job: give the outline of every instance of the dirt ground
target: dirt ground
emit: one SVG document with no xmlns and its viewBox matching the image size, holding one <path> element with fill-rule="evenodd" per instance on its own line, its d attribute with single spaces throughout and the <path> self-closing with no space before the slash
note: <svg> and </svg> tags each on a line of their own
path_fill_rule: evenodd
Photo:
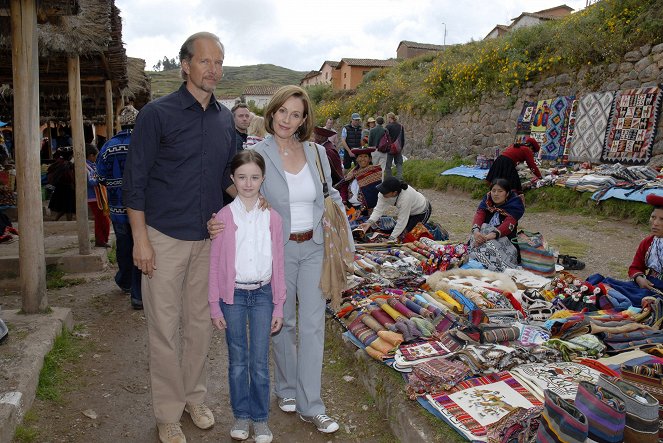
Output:
<svg viewBox="0 0 663 443">
<path fill-rule="evenodd" d="M 59 401 L 36 400 L 23 426 L 39 430 L 36 442 L 88 443 L 93 442 L 158 442 L 149 392 L 145 319 L 142 311 L 132 310 L 127 296 L 116 287 L 112 279 L 115 270 L 111 269 L 91 282 L 48 292 L 49 305 L 72 308 L 76 326 L 74 334 L 76 342 L 82 345 L 79 357 L 64 363 L 68 377 Z M 285 414 L 272 402 L 270 425 L 277 442 L 390 442 L 395 440 L 385 419 L 375 412 L 373 402 L 358 382 L 356 369 L 347 357 L 347 352 L 341 352 L 339 337 L 328 334 L 323 381 L 323 394 L 329 414 L 339 420 L 340 430 L 332 435 L 319 434 L 310 424 L 303 423 L 293 414 Z M 583 277 L 596 272 L 623 277 L 640 240 L 647 234 L 647 228 L 627 222 L 542 212 L 534 213 L 527 212 L 519 226 L 524 229 L 542 232 L 547 240 L 562 253 L 576 255 L 588 265 L 584 270 L 576 273 Z M 223 334 L 215 332 L 209 356 L 210 387 L 207 402 L 216 414 L 217 424 L 210 431 L 201 431 L 194 427 L 187 413 L 181 418 L 189 442 L 231 441 L 229 431 L 232 421 L 226 380 L 227 366 L 226 351 Z M 469 232 L 472 218 L 478 202 L 461 193 L 423 191 L 433 203 L 433 218 L 448 229 L 453 240 L 464 240 Z M 20 294 L 10 291 L 0 292 L 0 305 L 5 309 L 20 308 Z M 81 412 L 93 410 L 98 417 L 92 420 Z"/>
</svg>

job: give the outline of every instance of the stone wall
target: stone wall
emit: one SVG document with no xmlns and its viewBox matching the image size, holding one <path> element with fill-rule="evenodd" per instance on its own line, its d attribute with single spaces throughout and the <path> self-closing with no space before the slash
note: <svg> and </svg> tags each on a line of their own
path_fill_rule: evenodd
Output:
<svg viewBox="0 0 663 443">
<path fill-rule="evenodd" d="M 406 129 L 406 142 L 405 155 L 414 158 L 450 158 L 457 154 L 464 157 L 481 153 L 492 155 L 497 147 L 502 148 L 512 143 L 515 137 L 516 123 L 524 101 L 549 99 L 560 96 L 574 95 L 578 97 L 592 92 L 613 91 L 652 86 L 663 83 L 663 44 L 653 46 L 647 45 L 625 54 L 621 63 L 614 63 L 602 66 L 584 67 L 576 72 L 563 73 L 552 77 L 543 77 L 538 81 L 530 81 L 522 88 L 509 97 L 502 94 L 484 97 L 479 104 L 465 107 L 438 119 L 401 114 L 400 118 Z M 663 165 L 663 118 L 659 117 L 658 128 L 653 149 L 653 155 L 650 165 L 655 166 Z"/>
</svg>

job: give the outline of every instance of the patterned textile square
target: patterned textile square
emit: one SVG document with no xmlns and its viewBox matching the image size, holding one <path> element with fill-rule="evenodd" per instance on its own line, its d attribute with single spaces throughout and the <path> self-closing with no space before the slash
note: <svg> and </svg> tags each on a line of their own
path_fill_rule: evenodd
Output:
<svg viewBox="0 0 663 443">
<path fill-rule="evenodd" d="M 550 116 L 547 120 L 545 131 L 545 141 L 541 146 L 541 151 L 540 158 L 555 160 L 563 155 L 564 148 L 568 131 L 569 117 L 570 110 L 575 97 L 573 96 L 563 96 L 553 99 L 550 108 Z"/>
<path fill-rule="evenodd" d="M 622 91 L 618 91 L 615 97 L 607 130 L 605 144 L 602 151 L 601 160 L 605 162 L 613 162 L 637 164 L 647 163 L 650 159 L 659 115 L 662 95 L 659 87 L 650 87 Z"/>
<path fill-rule="evenodd" d="M 548 136 L 546 132 L 546 128 L 551 117 L 552 113 L 552 109 L 550 105 L 553 100 L 547 99 L 538 101 L 534 114 L 530 128 L 531 130 L 530 136 L 536 140 L 542 148 L 548 144 Z M 541 149 L 540 154 L 543 154 L 543 149 Z"/>
<path fill-rule="evenodd" d="M 400 349 L 401 353 L 406 360 L 411 361 L 425 358 L 448 355 L 450 352 L 442 343 L 435 341 L 427 341 L 427 342 L 407 344 L 401 344 Z"/>
<path fill-rule="evenodd" d="M 532 120 L 531 127 L 531 132 L 545 132 L 548 122 L 551 117 L 553 113 L 551 106 L 553 100 L 549 99 L 537 101 L 537 106 Z"/>
<path fill-rule="evenodd" d="M 523 103 L 523 107 L 517 121 L 516 134 L 515 142 L 522 142 L 524 138 L 530 135 L 531 131 L 531 126 L 535 110 L 536 110 L 537 102 L 533 101 L 526 101 Z"/>
<path fill-rule="evenodd" d="M 541 406 L 542 402 L 517 381 L 507 371 L 469 379 L 459 383 L 451 390 L 444 394 L 427 396 L 431 404 L 443 414 L 448 422 L 471 440 L 479 439 L 486 434 L 491 425 L 495 423 L 511 411 L 519 407 L 527 409 L 537 406 Z"/>
<path fill-rule="evenodd" d="M 582 161 L 599 162 L 605 139 L 606 131 L 615 94 L 614 92 L 597 92 L 581 97 L 574 104 L 576 111 L 573 131 L 570 126 L 566 145 L 567 149 L 568 161 Z M 572 114 L 569 119 L 573 122 L 574 117 Z"/>
<path fill-rule="evenodd" d="M 571 140 L 574 135 L 577 119 L 577 112 L 580 99 L 575 99 L 572 103 L 570 109 L 568 119 L 567 132 L 564 146 L 563 157 L 565 160 L 569 160 Z"/>
<path fill-rule="evenodd" d="M 594 383 L 598 382 L 599 372 L 587 366 L 573 362 L 557 362 L 555 363 L 543 364 L 535 363 L 520 365 L 510 371 L 514 377 L 527 387 L 541 399 L 543 400 L 544 396 L 544 391 L 547 389 L 567 400 L 571 400 L 575 399 L 579 381 L 588 381 Z"/>
</svg>

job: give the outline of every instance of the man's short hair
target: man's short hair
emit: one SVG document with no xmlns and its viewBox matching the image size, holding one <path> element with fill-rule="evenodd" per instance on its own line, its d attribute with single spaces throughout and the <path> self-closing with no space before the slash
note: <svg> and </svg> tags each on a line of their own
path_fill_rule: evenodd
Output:
<svg viewBox="0 0 663 443">
<path fill-rule="evenodd" d="M 376 121 L 378 125 L 380 125 L 384 124 L 384 118 L 381 116 L 380 116 L 376 118 Z"/>
<path fill-rule="evenodd" d="M 232 114 L 234 115 L 236 110 L 240 108 L 244 108 L 248 109 L 248 105 L 246 103 L 240 102 L 238 103 L 236 103 L 231 109 Z"/>
<path fill-rule="evenodd" d="M 210 39 L 214 41 L 220 45 L 221 51 L 225 57 L 225 51 L 224 46 L 217 35 L 209 32 L 198 32 L 188 37 L 187 39 L 183 44 L 180 49 L 179 56 L 180 66 L 184 60 L 185 61 L 190 62 L 193 56 L 194 44 L 196 40 L 205 38 Z M 180 67 L 181 75 L 182 79 L 186 81 L 188 78 L 188 74 Z"/>
</svg>

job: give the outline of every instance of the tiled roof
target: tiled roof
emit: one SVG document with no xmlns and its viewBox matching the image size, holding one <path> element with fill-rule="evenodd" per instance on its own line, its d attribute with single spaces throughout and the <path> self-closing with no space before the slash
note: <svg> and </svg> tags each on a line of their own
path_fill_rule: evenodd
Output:
<svg viewBox="0 0 663 443">
<path fill-rule="evenodd" d="M 309 72 L 302 78 L 302 82 L 304 80 L 318 76 L 320 73 L 320 71 L 315 71 L 313 70 Z"/>
<path fill-rule="evenodd" d="M 380 67 L 388 67 L 395 66 L 397 60 L 389 60 L 369 59 L 347 58 L 343 58 L 340 63 L 345 63 L 350 66 Z"/>
<path fill-rule="evenodd" d="M 538 18 L 544 20 L 555 20 L 564 17 L 557 14 L 550 14 L 550 12 L 557 10 L 563 9 L 570 13 L 575 10 L 566 5 L 561 5 L 556 7 L 550 8 L 532 13 L 526 12 L 521 13 L 518 17 L 512 19 L 513 23 L 518 20 L 524 16 L 528 16 Z"/>
<path fill-rule="evenodd" d="M 322 66 L 323 68 L 325 64 L 329 65 L 332 68 L 336 68 L 340 62 L 336 61 L 327 60 L 322 64 L 321 68 L 322 70 Z"/>
<path fill-rule="evenodd" d="M 421 43 L 410 41 L 401 41 L 399 45 L 399 46 L 404 45 L 407 47 L 415 49 L 438 50 L 444 49 L 444 45 L 431 44 L 425 43 Z"/>
<path fill-rule="evenodd" d="M 245 88 L 242 95 L 266 95 L 270 96 L 275 94 L 280 87 L 281 86 L 271 85 L 269 86 L 249 86 Z"/>
</svg>

